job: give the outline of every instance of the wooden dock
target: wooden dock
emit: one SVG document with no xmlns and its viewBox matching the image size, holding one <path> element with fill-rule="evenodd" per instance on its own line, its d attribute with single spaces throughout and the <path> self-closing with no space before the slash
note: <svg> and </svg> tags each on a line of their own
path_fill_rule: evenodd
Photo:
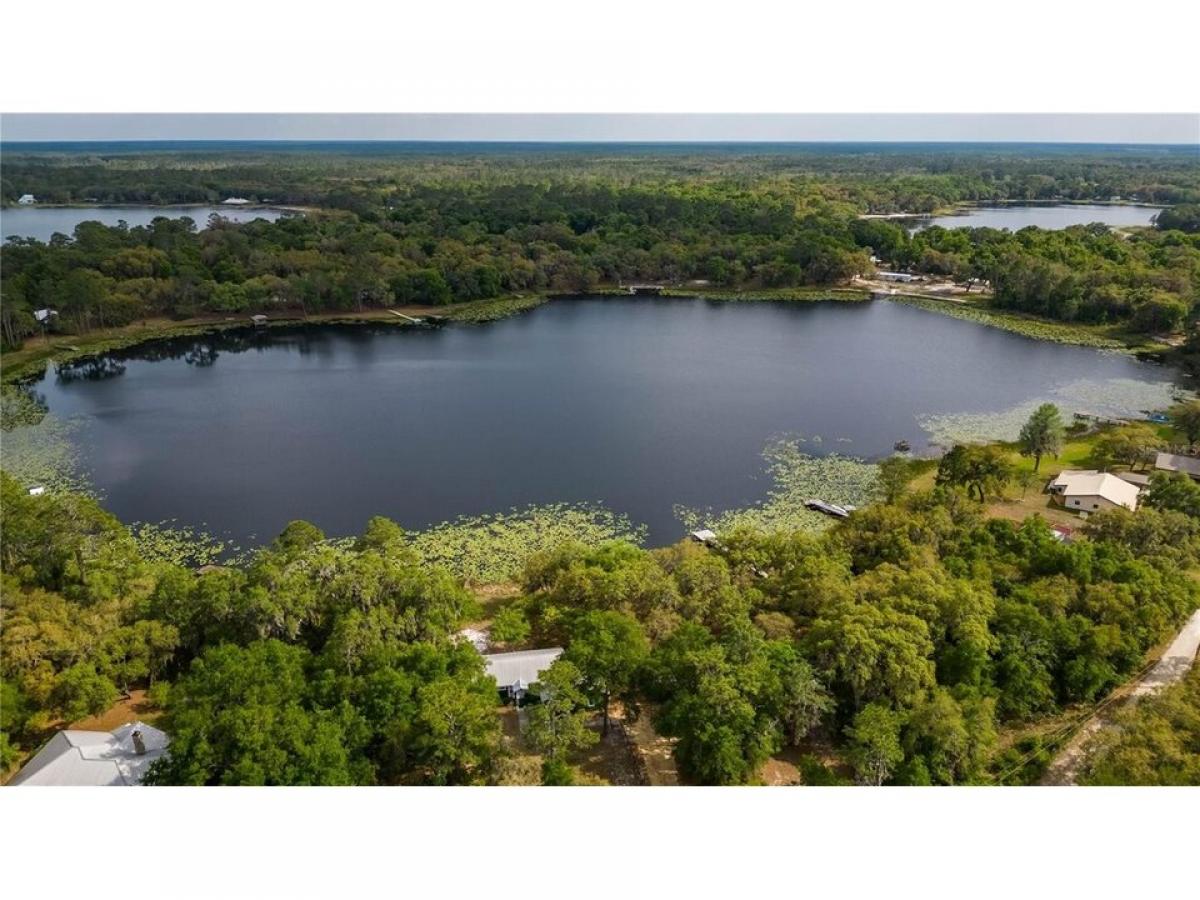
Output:
<svg viewBox="0 0 1200 900">
<path fill-rule="evenodd" d="M 809 499 L 804 502 L 806 508 L 839 518 L 848 518 L 854 507 L 844 507 L 834 504 L 828 503 L 819 499 Z"/>
<path fill-rule="evenodd" d="M 424 324 L 424 320 L 420 318 L 412 317 L 394 310 L 389 309 L 388 312 L 395 316 L 399 317 L 403 320 L 412 324 Z"/>
</svg>

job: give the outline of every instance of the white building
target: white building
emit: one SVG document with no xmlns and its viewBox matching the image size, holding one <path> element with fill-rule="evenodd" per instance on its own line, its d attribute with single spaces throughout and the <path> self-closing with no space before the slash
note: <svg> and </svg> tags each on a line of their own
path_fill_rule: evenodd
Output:
<svg viewBox="0 0 1200 900">
<path fill-rule="evenodd" d="M 225 205 L 247 205 L 251 203 L 249 199 L 238 197 L 231 197 L 221 201 Z"/>
<path fill-rule="evenodd" d="M 510 699 L 519 701 L 527 692 L 530 686 L 538 681 L 541 674 L 553 664 L 563 653 L 563 647 L 552 648 L 483 655 L 487 674 L 495 680 L 501 693 Z"/>
<path fill-rule="evenodd" d="M 34 195 L 26 193 L 19 197 L 18 204 L 23 205 L 31 205 L 36 203 L 36 199 Z"/>
<path fill-rule="evenodd" d="M 876 278 L 884 281 L 906 283 L 919 280 L 919 276 L 907 273 L 884 271 L 880 271 L 876 273 Z"/>
<path fill-rule="evenodd" d="M 1138 504 L 1139 487 L 1110 473 L 1103 473 L 1093 470 L 1065 470 L 1049 483 L 1048 491 L 1055 496 L 1060 504 L 1069 510 L 1089 513 L 1119 507 L 1135 510 Z"/>
<path fill-rule="evenodd" d="M 169 738 L 162 731 L 139 722 L 133 722 L 110 732 L 67 730 L 58 732 L 26 764 L 10 781 L 8 785 L 51 786 L 130 786 L 139 784 L 153 762 L 167 752 Z"/>
</svg>

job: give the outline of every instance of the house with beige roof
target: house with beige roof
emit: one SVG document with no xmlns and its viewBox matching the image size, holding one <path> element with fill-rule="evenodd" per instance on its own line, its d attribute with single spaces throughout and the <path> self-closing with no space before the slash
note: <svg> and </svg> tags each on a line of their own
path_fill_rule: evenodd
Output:
<svg viewBox="0 0 1200 900">
<path fill-rule="evenodd" d="M 1119 507 L 1133 510 L 1137 508 L 1140 491 L 1139 487 L 1111 473 L 1105 473 L 1094 470 L 1064 470 L 1048 484 L 1047 490 L 1061 506 L 1069 510 L 1086 514 Z"/>
</svg>

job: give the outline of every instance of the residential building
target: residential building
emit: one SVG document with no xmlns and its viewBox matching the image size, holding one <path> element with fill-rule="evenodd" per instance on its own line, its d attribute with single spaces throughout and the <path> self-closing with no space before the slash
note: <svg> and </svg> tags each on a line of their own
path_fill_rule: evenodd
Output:
<svg viewBox="0 0 1200 900">
<path fill-rule="evenodd" d="M 483 655 L 486 671 L 497 683 L 500 693 L 510 700 L 520 701 L 545 670 L 564 653 L 563 647 L 550 648 Z"/>
<path fill-rule="evenodd" d="M 1136 509 L 1140 491 L 1137 486 L 1110 473 L 1104 473 L 1094 470 L 1064 470 L 1046 488 L 1061 505 L 1069 510 L 1088 513 L 1119 507 L 1123 507 L 1132 510 Z"/>
<path fill-rule="evenodd" d="M 8 785 L 51 786 L 130 786 L 140 784 L 153 762 L 167 752 L 169 739 L 164 732 L 138 721 L 120 727 L 112 732 L 69 730 L 59 731 L 40 749 L 10 781 Z"/>
<path fill-rule="evenodd" d="M 1155 466 L 1157 470 L 1169 472 L 1182 472 L 1195 479 L 1200 479 L 1200 458 L 1163 452 L 1159 452 L 1156 456 Z"/>
</svg>

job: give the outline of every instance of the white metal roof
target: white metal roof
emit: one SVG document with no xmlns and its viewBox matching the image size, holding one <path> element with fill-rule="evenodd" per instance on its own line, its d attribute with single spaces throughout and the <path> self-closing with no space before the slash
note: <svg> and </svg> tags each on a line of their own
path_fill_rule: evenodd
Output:
<svg viewBox="0 0 1200 900">
<path fill-rule="evenodd" d="M 1051 483 L 1051 488 L 1061 493 L 1064 497 L 1075 496 L 1097 496 L 1116 504 L 1132 509 L 1136 508 L 1139 491 L 1138 487 L 1110 473 L 1103 473 L 1092 470 L 1064 470 Z"/>
<path fill-rule="evenodd" d="M 487 674 L 494 678 L 500 687 L 522 689 L 537 681 L 541 673 L 563 654 L 563 647 L 484 655 Z"/>
<path fill-rule="evenodd" d="M 99 786 L 125 786 L 139 784 L 152 763 L 166 752 L 170 740 L 163 731 L 135 721 L 110 732 L 67 730 L 58 732 L 10 781 L 10 785 Z M 132 734 L 140 730 L 146 753 L 140 755 L 135 748 Z"/>
</svg>

